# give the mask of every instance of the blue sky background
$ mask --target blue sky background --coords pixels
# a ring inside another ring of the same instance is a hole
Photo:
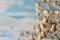
[[[35,11],[36,13],[35,8],[35,6],[36,0],[0,0],[0,40],[17,40],[19,33],[21,30],[30,30],[30,29],[36,22],[36,18]],[[22,40],[24,40],[23,38]],[[28,40],[27,38],[26,40]]]

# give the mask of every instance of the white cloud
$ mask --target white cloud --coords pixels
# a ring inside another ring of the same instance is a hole
[[[32,26],[35,23],[35,19],[32,19],[32,18],[25,18],[20,20],[12,20],[12,19],[9,19],[9,17],[5,19],[5,17],[4,18],[2,18],[2,20],[0,20],[0,28],[2,29],[2,28],[4,29],[3,27],[1,27],[3,25],[3,26],[7,26],[11,28],[11,27],[14,27],[15,28],[14,30],[20,30],[20,29],[22,30],[27,28],[27,31],[29,27]],[[4,20],[3,20],[4,19]]]
[[[0,37],[0,40],[8,40],[8,37]]]
[[[28,12],[21,12],[16,15],[20,16],[32,16],[32,14]]]
[[[1,37],[0,39],[2,40],[6,39],[7,40],[17,40],[17,39],[19,32],[17,31],[24,30],[31,30],[31,27],[36,23],[35,19],[31,18],[26,18],[19,20],[14,20],[6,16],[1,16],[0,19],[1,19],[0,22],[0,30],[5,30],[10,32],[6,34],[12,33],[14,35],[11,35],[11,37],[14,36],[12,37],[14,38],[10,39],[7,37],[5,38]]]
[[[3,14],[6,16],[11,16],[9,17],[14,16],[32,16],[32,14],[28,12],[23,12],[25,11],[14,14],[16,13],[9,13]]]
[[[8,25],[4,26],[6,25],[0,25],[0,32],[2,30],[6,30],[11,31],[11,30],[10,26],[6,26]]]
[[[10,29],[13,28],[13,30],[21,30],[26,29],[24,30],[29,30],[30,27],[34,24],[35,24],[35,19],[31,18],[26,18],[18,20],[13,19],[7,16],[1,16],[0,19],[0,27],[2,30],[7,26],[8,27],[7,31],[10,27]],[[5,27],[4,28],[4,26],[5,26]]]
[[[18,30],[30,30],[30,29],[35,23],[36,22],[35,19],[30,18],[27,18],[23,19],[19,21],[16,21],[18,22],[12,25],[16,28],[13,29]]]
[[[0,0],[0,13],[2,13],[3,11],[4,15],[5,16],[0,16],[0,30],[4,30],[11,31],[11,33],[12,33],[14,38],[12,39],[11,40],[17,40],[15,39],[17,35],[18,34],[17,31],[22,30],[30,30],[31,27],[36,23],[35,19],[31,18],[26,18],[18,20],[16,20],[8,16],[16,16],[14,15],[19,16],[32,16],[32,14],[28,12],[21,12],[16,14],[12,13],[5,13],[7,14],[4,13],[7,8],[13,5],[14,5],[15,1],[14,3],[14,0],[10,0],[9,2],[5,0]],[[20,6],[25,4],[24,3],[22,0],[20,0],[16,2],[20,5]],[[10,40],[8,37],[3,37],[5,38],[1,37],[0,36],[0,40]],[[26,6],[27,10],[28,9],[32,8],[30,6]],[[14,36],[15,36],[15,37],[14,37]]]

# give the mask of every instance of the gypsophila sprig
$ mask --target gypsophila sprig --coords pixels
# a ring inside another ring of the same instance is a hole
[[[38,23],[32,27],[33,31],[31,31],[31,33],[29,31],[24,32],[23,34],[22,33],[20,33],[20,36],[26,36],[29,40],[43,40],[43,39],[46,39],[46,40],[54,40],[54,39],[57,39],[60,40],[59,36],[60,36],[60,9],[58,10],[58,8],[57,7],[60,7],[60,0],[55,0],[54,2],[53,0],[41,0],[42,1],[42,3],[39,2],[40,0],[38,2],[37,1],[35,5],[36,5],[36,15],[38,18],[37,18],[37,21]],[[47,4],[48,6],[47,8],[45,4]],[[45,6],[42,6],[43,3]],[[43,14],[43,16],[41,16]],[[55,9],[57,9],[55,10]],[[46,7],[46,8],[45,7]],[[32,33],[33,32],[33,33]]]

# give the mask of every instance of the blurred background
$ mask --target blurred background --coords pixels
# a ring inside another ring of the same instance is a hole
[[[19,32],[22,31],[26,30],[30,30],[31,27],[35,25],[34,24],[36,23],[36,17],[35,12],[36,14],[35,7],[36,0],[0,0],[0,40],[17,40]]]

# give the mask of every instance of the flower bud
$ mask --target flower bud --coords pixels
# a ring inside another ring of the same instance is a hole
[[[36,4],[37,9],[38,8],[40,7],[40,3],[38,1]]]
[[[47,18],[48,16],[49,18],[50,14],[48,10],[44,10],[43,12],[46,16]]]
[[[46,0],[47,2],[51,2],[51,0]]]
[[[30,40],[34,40],[34,38],[32,34],[30,34],[29,37]]]
[[[19,34],[21,38],[24,34],[22,33],[21,33]]]
[[[40,16],[40,12],[39,14],[37,11],[36,16]]]
[[[43,3],[44,1],[44,3],[48,1],[44,0],[42,0]]]
[[[53,2],[54,7],[55,6],[59,6],[60,4],[58,1],[54,1],[56,2]]]
[[[59,16],[60,16],[60,10],[56,11],[55,10],[55,14]]]
[[[28,36],[30,34],[29,31],[27,31],[24,33]]]
[[[55,32],[56,30],[56,25],[54,23],[51,28],[51,32]]]
[[[36,12],[40,12],[41,11],[37,8],[36,7]]]
[[[35,27],[37,26],[33,26],[32,29],[35,30]]]
[[[41,35],[44,39],[46,37],[46,33],[43,31],[41,31]]]
[[[42,37],[40,33],[38,35],[38,40],[42,40]]]
[[[36,29],[37,32],[41,32],[41,29],[39,24],[38,24],[35,29]]]

